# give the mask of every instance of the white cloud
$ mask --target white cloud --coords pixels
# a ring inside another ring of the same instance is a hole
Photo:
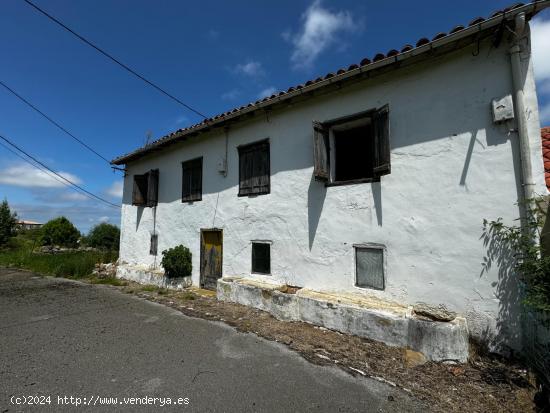
[[[242,64],[238,64],[234,69],[234,73],[243,74],[252,77],[257,77],[262,75],[265,73],[261,62],[251,60],[246,63]]]
[[[269,87],[264,89],[257,95],[258,99],[262,99],[262,98],[270,96],[276,92],[277,90],[277,89],[273,87]]]
[[[110,196],[114,197],[115,198],[122,198],[123,192],[123,181],[115,181],[109,186],[105,192]]]
[[[322,7],[320,0],[315,0],[304,13],[302,16],[303,26],[299,33],[293,35],[289,32],[283,33],[283,38],[287,39],[295,46],[291,57],[291,61],[295,67],[307,67],[311,65],[320,54],[335,42],[339,33],[347,31],[353,31],[357,29],[357,25],[351,15],[349,11],[343,11],[333,12]]]
[[[84,201],[89,199],[87,196],[81,193],[77,192],[68,192],[60,195],[60,200],[65,201]]]
[[[66,182],[62,179],[51,175],[28,164],[20,163],[8,167],[0,171],[0,183],[2,184],[32,188],[60,188],[65,186]],[[57,173],[67,179],[77,184],[83,183],[82,181],[76,176],[67,172],[59,171]]]
[[[233,100],[237,99],[240,95],[240,91],[237,89],[233,89],[231,90],[226,92],[221,95],[221,98],[224,100]]]
[[[532,47],[533,63],[535,74],[537,81],[550,80],[550,20],[544,20],[540,18],[536,18],[531,21],[532,39]]]
[[[110,219],[110,217],[106,216],[102,216],[97,219],[97,221],[100,223],[105,223],[109,221]]]

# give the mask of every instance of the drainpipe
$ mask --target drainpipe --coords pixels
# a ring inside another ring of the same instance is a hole
[[[526,214],[529,214],[532,209],[535,184],[533,180],[530,145],[525,108],[523,85],[524,87],[524,77],[522,73],[520,53],[521,53],[520,42],[524,34],[526,26],[526,18],[525,13],[519,13],[515,18],[515,39],[510,49],[510,53],[513,81],[515,115],[516,115],[520,148],[520,157],[522,176],[522,184],[524,193]]]

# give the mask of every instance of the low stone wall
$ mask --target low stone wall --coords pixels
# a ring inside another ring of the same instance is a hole
[[[410,349],[424,354],[427,359],[435,361],[453,360],[460,362],[467,362],[469,348],[468,331],[465,319],[460,316],[449,322],[431,321],[419,318],[414,315],[412,308],[395,303],[386,302],[376,298],[352,294],[323,293],[305,289],[298,290],[295,294],[289,294],[281,291],[283,286],[244,279],[225,278],[218,280],[217,293],[218,300],[235,302],[270,312],[278,319],[286,321],[301,321],[382,342],[386,344]]]
[[[169,278],[164,275],[164,271],[157,269],[153,269],[143,266],[135,266],[120,264],[119,265],[116,272],[116,277],[122,279],[133,281],[142,284],[148,284],[163,288],[174,289],[182,289],[192,285],[192,281],[190,275],[189,277]]]

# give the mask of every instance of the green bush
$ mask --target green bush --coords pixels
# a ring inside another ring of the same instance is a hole
[[[192,271],[192,255],[188,248],[182,245],[162,251],[162,259],[161,264],[165,271],[165,275],[170,278],[190,276]]]
[[[115,225],[110,224],[106,223],[102,223],[93,227],[90,231],[88,235],[85,239],[86,244],[91,247],[102,249],[111,250],[119,250],[120,232],[119,228]]]
[[[17,219],[17,215],[14,213],[12,213],[6,199],[0,205],[0,246],[6,244],[10,238],[16,234]]]
[[[65,217],[60,217],[49,221],[41,228],[41,245],[56,245],[66,247],[76,247],[81,234],[74,225]]]

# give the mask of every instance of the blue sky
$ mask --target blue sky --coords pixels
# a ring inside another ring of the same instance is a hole
[[[486,17],[494,11],[508,6],[510,1],[377,1],[325,0],[231,1],[178,1],[98,0],[92,1],[34,0],[39,6],[198,110],[210,116],[256,99],[264,94],[296,84],[389,50],[468,22],[478,16]],[[0,67],[0,79],[21,94],[109,159],[132,150],[144,143],[148,134],[156,138],[200,119],[124,71],[19,0],[4,0],[0,5],[0,48],[3,63]],[[120,202],[121,174],[113,172],[104,161],[84,149],[0,87],[0,134],[8,137],[55,169],[95,193],[116,203]],[[59,215],[67,215],[83,232],[102,220],[118,224],[120,219],[118,210],[87,199],[32,168],[0,146],[0,197],[6,197],[22,219],[44,221]],[[536,19],[534,56],[543,124],[550,124],[550,13],[546,11]]]

